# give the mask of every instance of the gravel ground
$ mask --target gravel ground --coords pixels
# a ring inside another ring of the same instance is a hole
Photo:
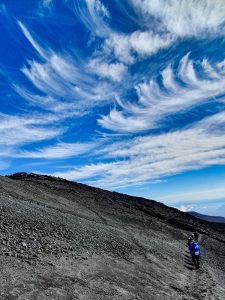
[[[8,177],[0,177],[0,299],[44,299],[105,299],[133,299],[225,299],[225,225],[205,222],[156,202],[93,188],[80,184],[66,181],[62,179],[23,173]],[[193,230],[197,230],[200,234],[200,241],[202,248],[201,270],[195,270],[186,247],[187,235]]]

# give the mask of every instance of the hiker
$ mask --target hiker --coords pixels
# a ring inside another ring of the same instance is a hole
[[[188,248],[190,247],[191,243],[194,239],[194,234],[193,233],[189,236],[187,244]],[[190,250],[190,249],[189,248],[189,250]]]
[[[191,243],[189,248],[191,256],[192,256],[192,260],[197,270],[198,268],[199,270],[199,263],[201,251],[200,247],[197,242],[193,240]]]

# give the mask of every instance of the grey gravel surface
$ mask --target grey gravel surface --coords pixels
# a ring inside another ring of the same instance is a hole
[[[7,177],[0,177],[0,299],[55,299],[102,299],[107,300],[120,299],[225,299],[225,225],[206,222],[156,202],[93,188],[84,185],[46,176],[22,173]],[[200,243],[202,248],[201,270],[194,270],[186,245],[187,235],[193,230],[197,230],[200,235]]]

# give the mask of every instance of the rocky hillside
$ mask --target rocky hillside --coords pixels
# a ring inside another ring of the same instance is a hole
[[[117,300],[164,299],[225,299],[225,224],[209,223],[156,202],[90,187],[56,178],[31,174],[21,173],[0,178],[0,260],[1,264],[0,281],[0,299],[41,299],[91,299]],[[199,231],[202,250],[201,270],[194,270],[186,246],[187,236],[191,231]]]

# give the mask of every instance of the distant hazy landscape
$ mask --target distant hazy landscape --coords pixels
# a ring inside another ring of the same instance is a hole
[[[187,212],[191,215],[201,219],[204,220],[211,222],[225,223],[225,218],[218,215],[214,216],[210,215],[206,215],[195,212]]]

